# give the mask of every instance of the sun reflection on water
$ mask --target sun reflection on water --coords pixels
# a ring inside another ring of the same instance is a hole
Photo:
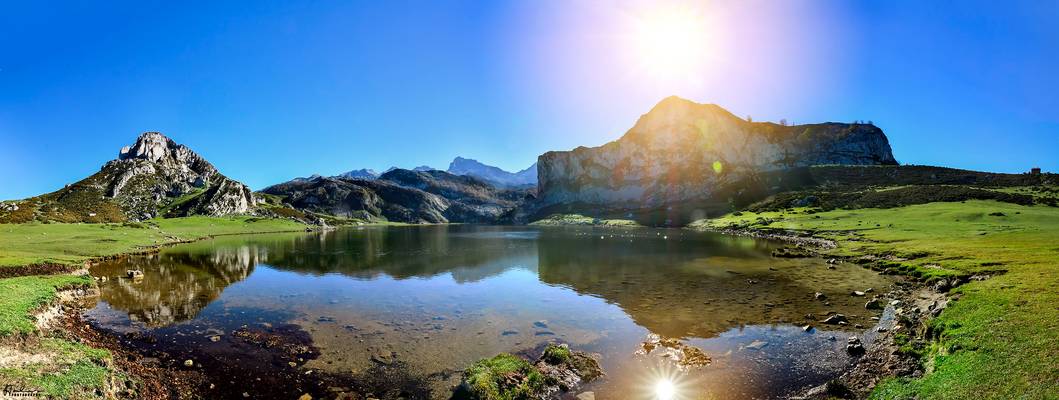
[[[656,382],[655,387],[655,399],[660,400],[671,400],[675,399],[676,389],[673,383],[669,379],[663,378]]]
[[[675,400],[688,399],[692,398],[695,391],[695,384],[689,376],[686,371],[671,363],[660,360],[656,366],[646,371],[642,379],[640,397],[644,399],[659,400]]]

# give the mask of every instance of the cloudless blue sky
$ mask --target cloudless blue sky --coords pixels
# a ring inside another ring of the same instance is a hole
[[[692,5],[708,17],[710,38],[699,51],[709,64],[691,81],[661,81],[640,75],[632,65],[638,56],[623,41],[629,22],[659,6],[659,2],[568,1],[549,0],[502,2],[425,1],[81,2],[6,2],[0,15],[0,198],[20,198],[51,191],[93,173],[142,131],[160,131],[205,156],[227,175],[258,189],[297,176],[338,173],[352,169],[426,165],[444,169],[454,156],[469,157],[510,170],[526,168],[543,152],[598,145],[617,138],[660,99],[671,94],[717,105],[758,120],[805,122],[871,120],[887,133],[899,162],[1018,173],[1034,166],[1059,170],[1059,1],[709,1]]]

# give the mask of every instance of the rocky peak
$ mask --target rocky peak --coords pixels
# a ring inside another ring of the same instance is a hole
[[[172,152],[171,149],[175,150],[178,146],[169,138],[158,132],[145,132],[140,135],[132,146],[126,146],[122,148],[119,154],[119,160],[123,160],[133,158],[145,159],[154,162],[158,162],[165,158],[169,158]]]
[[[119,200],[128,215],[134,219],[153,218],[161,208],[174,209],[172,202],[179,198],[186,199],[180,204],[189,208],[185,210],[177,210],[179,214],[198,214],[221,215],[250,213],[255,203],[252,193],[246,186],[219,173],[215,167],[186,146],[178,144],[160,132],[145,132],[140,135],[133,145],[123,147],[119,153],[118,159],[108,162],[97,176],[97,180],[105,183],[106,192],[109,197]],[[188,196],[194,196],[191,201],[186,200]]]
[[[523,170],[516,173],[509,172],[494,166],[487,165],[476,160],[460,157],[456,157],[450,164],[447,171],[452,174],[457,175],[471,176],[483,180],[500,187],[519,187],[532,186],[536,185],[537,177],[536,173],[537,169],[535,164]]]
[[[664,99],[637,120],[636,124],[618,140],[595,148],[578,148],[571,151],[546,153],[539,157],[539,190],[543,204],[591,204],[624,208],[658,207],[684,201],[711,199],[720,194],[717,189],[762,172],[825,164],[858,165],[896,165],[887,138],[880,129],[870,124],[825,123],[790,126],[766,122],[749,122],[714,104],[701,104],[672,96]]]

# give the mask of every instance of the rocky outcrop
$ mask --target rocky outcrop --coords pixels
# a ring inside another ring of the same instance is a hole
[[[501,215],[515,207],[524,196],[525,192],[500,189],[471,177],[458,176],[442,171],[417,171],[394,169],[373,180],[332,177],[319,177],[308,180],[296,180],[268,187],[262,193],[279,196],[283,202],[296,209],[321,214],[372,221],[377,220],[412,223],[440,223],[453,222],[476,223],[493,223]]]
[[[571,151],[547,152],[538,158],[540,206],[575,203],[627,209],[662,207],[670,204],[717,197],[718,188],[753,179],[756,174],[807,166],[831,164],[854,165],[896,165],[888,140],[879,128],[871,124],[828,123],[788,126],[764,122],[748,122],[713,104],[701,104],[670,96],[659,103],[618,140],[595,148],[580,147]]]
[[[117,159],[106,163],[101,171],[89,179],[106,188],[107,195],[119,203],[131,219],[147,219],[164,214],[168,216],[185,216],[198,214],[216,216],[252,213],[255,203],[253,193],[248,187],[221,174],[213,165],[184,145],[180,145],[158,132],[146,132],[141,135],[133,145],[122,148]]]
[[[65,222],[112,222],[144,220],[160,216],[173,217],[195,215],[218,216],[255,213],[256,198],[248,187],[223,175],[210,163],[187,147],[176,143],[159,132],[147,132],[140,135],[133,145],[123,147],[115,160],[107,162],[99,172],[55,192],[25,200],[21,203],[32,208],[34,219]]]
[[[474,177],[500,187],[519,188],[523,188],[536,186],[537,182],[537,167],[536,163],[521,171],[514,173],[503,170],[497,167],[484,164],[476,160],[459,157],[456,157],[450,164],[447,172],[455,175],[470,176]]]

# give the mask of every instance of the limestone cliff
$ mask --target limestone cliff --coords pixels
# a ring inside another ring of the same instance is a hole
[[[829,164],[858,165],[897,165],[886,137],[880,129],[870,124],[827,123],[787,126],[764,122],[748,122],[713,104],[701,104],[670,96],[659,103],[618,140],[593,148],[580,147],[571,151],[556,151],[543,154],[538,158],[539,206],[576,203],[617,208],[647,208],[713,197],[717,188],[752,178],[756,174],[805,166]]]

